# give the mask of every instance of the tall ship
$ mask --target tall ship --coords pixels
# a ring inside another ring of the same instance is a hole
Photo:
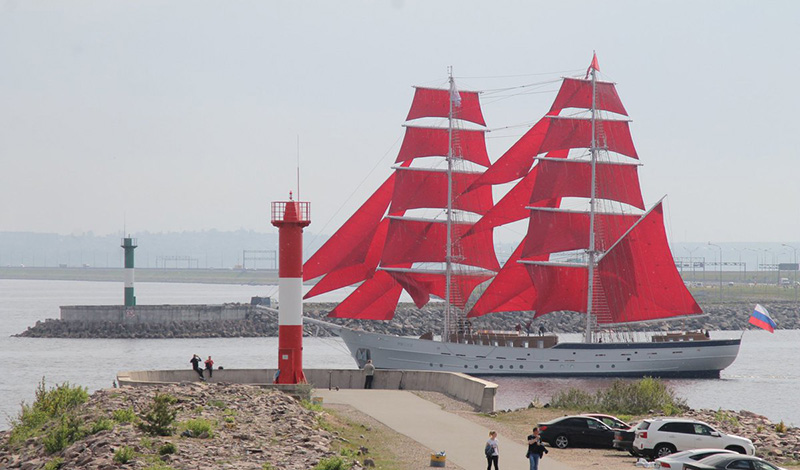
[[[360,367],[370,358],[377,368],[449,371],[483,375],[716,377],[736,359],[741,339],[710,339],[707,334],[680,332],[642,335],[628,331],[627,325],[702,315],[702,311],[683,282],[673,260],[664,226],[662,200],[649,207],[644,204],[638,177],[639,158],[631,136],[628,115],[612,82],[598,80],[599,66],[595,55],[585,75],[563,78],[550,110],[491,165],[484,137],[488,131],[480,104],[480,92],[459,90],[450,72],[448,88],[417,88],[405,125],[405,135],[391,175],[304,265],[304,281],[318,279],[305,298],[350,286],[358,286],[329,313],[328,317],[381,321],[391,320],[404,290],[420,309],[434,297],[442,300],[443,314],[437,333],[415,338],[367,332],[312,319],[305,320],[326,326],[340,335]],[[535,318],[567,311],[585,314],[583,341],[562,341],[554,334],[526,334],[473,329],[473,318],[498,312],[527,312]],[[501,265],[494,251],[494,228],[527,219],[527,231],[510,257]],[[499,201],[493,202],[493,186],[515,183]]]

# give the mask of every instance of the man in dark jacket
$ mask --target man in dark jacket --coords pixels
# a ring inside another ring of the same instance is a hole
[[[533,427],[533,433],[527,437],[528,449],[526,456],[528,457],[530,464],[530,470],[538,470],[538,465],[539,461],[548,451],[542,443],[538,427]]]
[[[190,362],[194,371],[197,372],[201,381],[204,381],[203,370],[199,365],[202,361],[202,360],[198,355],[194,354]]]

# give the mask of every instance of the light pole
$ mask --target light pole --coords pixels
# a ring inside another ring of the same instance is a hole
[[[793,285],[795,301],[796,303],[798,300],[798,294],[797,273],[798,269],[797,260],[797,248],[791,245],[786,244],[782,244],[782,246],[790,248],[793,250],[793,260],[794,268]]]
[[[720,301],[722,301],[722,250],[720,246],[709,242],[708,243],[709,246],[713,246],[719,249],[719,287]]]
[[[696,282],[695,269],[694,270],[693,256],[692,258],[693,252],[694,252],[700,248],[701,247],[696,247],[692,249],[689,249],[685,247],[684,248],[688,253],[689,251],[689,257],[690,265],[692,272],[692,283]]]

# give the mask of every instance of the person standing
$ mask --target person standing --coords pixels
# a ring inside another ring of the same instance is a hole
[[[201,381],[204,381],[203,371],[199,366],[199,365],[202,361],[202,360],[198,355],[194,354],[190,362],[194,371],[197,372]]]
[[[212,356],[208,356],[208,357],[204,364],[205,364],[206,369],[209,373],[209,378],[212,378],[213,374],[213,368],[214,362],[211,357]]]
[[[371,359],[366,362],[363,369],[365,373],[365,382],[364,389],[372,389],[373,378],[374,378],[375,367]]]
[[[541,440],[539,428],[535,426],[532,431],[532,434],[527,436],[528,446],[527,454],[530,465],[530,470],[538,470],[538,464],[540,459],[545,455],[543,454],[548,452]]]
[[[492,463],[494,463],[495,470],[499,470],[498,468],[499,452],[499,445],[497,439],[497,432],[492,429],[489,433],[489,438],[486,443],[487,470],[491,470]]]

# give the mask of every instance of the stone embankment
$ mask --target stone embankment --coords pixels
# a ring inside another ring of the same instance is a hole
[[[278,329],[276,313],[251,313],[243,320],[176,322],[161,324],[149,324],[106,322],[67,322],[59,320],[40,321],[18,336],[31,337],[93,338],[181,338],[204,337],[248,337],[277,336]],[[404,336],[419,336],[430,331],[437,333],[440,327],[441,307],[435,303],[418,310],[413,304],[401,304],[394,318],[390,321],[351,320],[347,319],[327,319],[326,315],[335,307],[335,303],[306,303],[304,307],[306,316],[362,330]],[[584,315],[572,312],[556,312],[532,321],[532,312],[514,312],[493,314],[471,319],[474,330],[514,331],[518,324],[524,328],[530,320],[532,332],[536,332],[541,325],[547,332],[564,333],[581,333],[585,328]],[[645,325],[638,327],[648,330],[739,330],[748,328],[748,319],[756,301],[744,301],[703,305],[706,316],[675,322]],[[788,301],[776,301],[765,304],[781,329],[800,329],[800,304]],[[306,324],[305,331],[307,335],[328,336],[328,332],[315,326]]]
[[[28,470],[39,469],[49,462],[61,459],[60,468],[52,464],[51,468],[109,470],[121,468],[136,469],[154,469],[191,468],[259,469],[272,468],[304,470],[313,468],[322,459],[335,455],[331,445],[337,437],[320,426],[319,413],[305,408],[293,398],[277,391],[269,391],[246,385],[186,383],[147,387],[130,387],[97,391],[78,410],[79,421],[91,425],[101,418],[113,422],[113,428],[90,435],[49,456],[45,451],[46,436],[33,437],[18,445],[9,445],[10,431],[0,432],[0,468]],[[177,399],[173,406],[178,409],[175,434],[166,437],[148,435],[133,423],[115,420],[114,412],[131,409],[140,417],[149,408],[156,393],[168,394]],[[184,432],[190,420],[211,422],[211,430],[196,436]],[[131,461],[123,465],[114,461],[114,453],[125,446],[130,447],[134,453]],[[158,450],[168,443],[175,445],[175,453],[160,455]]]

